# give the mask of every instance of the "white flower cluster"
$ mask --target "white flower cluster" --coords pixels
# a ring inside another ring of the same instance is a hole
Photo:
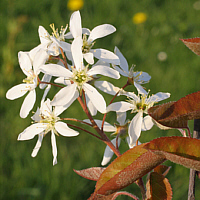
[[[97,111],[104,114],[110,111],[116,111],[118,125],[111,126],[109,123],[98,120],[94,120],[99,127],[103,126],[104,131],[111,131],[117,136],[112,142],[116,147],[120,142],[120,138],[126,138],[131,149],[136,143],[142,130],[148,130],[154,125],[150,116],[143,117],[143,113],[147,113],[147,109],[152,106],[154,103],[169,97],[170,93],[159,93],[147,98],[148,92],[140,85],[148,82],[151,78],[146,72],[134,72],[134,67],[129,68],[127,61],[117,47],[115,47],[114,53],[100,48],[94,49],[95,40],[111,34],[116,31],[114,26],[107,24],[100,25],[91,30],[82,27],[80,12],[76,11],[71,16],[69,25],[59,31],[51,23],[52,34],[50,35],[44,27],[40,26],[38,30],[41,44],[28,52],[24,52],[20,51],[18,54],[19,64],[24,74],[27,76],[22,83],[13,87],[7,91],[6,97],[12,100],[23,96],[27,93],[20,110],[20,117],[26,118],[34,106],[36,99],[36,88],[44,89],[44,94],[42,98],[40,107],[32,117],[34,123],[19,134],[18,140],[27,140],[31,139],[38,134],[38,140],[31,156],[36,156],[41,146],[43,138],[50,130],[51,136],[53,159],[53,165],[57,163],[57,151],[55,135],[61,135],[69,137],[78,135],[80,133],[70,128],[58,116],[65,110],[78,98],[83,98],[91,116],[97,115]],[[101,75],[116,79],[120,79],[120,75],[127,77],[127,83],[135,86],[138,92],[138,96],[131,92],[127,92],[123,89],[117,87],[106,81],[97,81],[92,85],[97,75]],[[116,102],[107,106],[104,97],[100,94],[96,88],[113,95],[125,95],[129,98],[127,102]],[[46,98],[52,85],[62,87],[52,100]],[[107,164],[113,155],[113,151],[108,147],[106,148],[102,165]],[[129,109],[137,113],[130,123],[126,119],[126,113]],[[57,77],[53,83],[50,82],[52,76]],[[40,81],[39,74],[44,73],[43,77]]]

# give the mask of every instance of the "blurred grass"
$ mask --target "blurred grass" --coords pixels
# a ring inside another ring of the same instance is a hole
[[[2,0],[0,4],[0,58],[1,62],[0,75],[0,125],[1,129],[0,150],[0,199],[5,200],[9,199],[22,200],[41,200],[60,199],[64,200],[87,199],[94,190],[95,183],[80,177],[74,173],[72,169],[81,169],[100,165],[105,145],[86,134],[82,133],[77,137],[71,138],[57,137],[58,155],[58,164],[53,167],[50,139],[49,135],[46,136],[40,151],[36,158],[31,158],[30,154],[36,142],[36,138],[29,141],[20,142],[16,140],[19,133],[30,124],[30,118],[24,119],[19,118],[19,110],[24,98],[18,99],[14,101],[6,100],[5,95],[6,91],[15,84],[19,84],[24,77],[18,65],[17,51],[28,51],[39,44],[38,26],[42,25],[50,32],[49,23],[55,23],[56,27],[67,24],[72,11],[67,10],[67,1],[59,0],[55,1],[43,0],[39,1],[35,0]],[[136,70],[141,70],[149,73],[152,77],[151,81],[145,85],[147,89],[151,89],[151,94],[161,91],[171,93],[171,101],[176,100],[188,94],[199,90],[200,80],[199,76],[200,72],[200,59],[183,45],[179,38],[188,38],[200,36],[200,1],[184,0],[180,1],[150,0],[136,1],[122,0],[85,0],[81,13],[83,27],[91,28],[104,23],[110,23],[118,29],[116,33],[96,41],[95,47],[101,47],[112,51],[116,45],[128,60],[129,65],[136,64]],[[189,169],[166,162],[173,166],[168,175],[169,180],[173,189],[173,200],[187,199]],[[179,135],[178,131],[163,131],[154,126],[151,131],[142,133],[140,142],[146,142],[156,137],[168,135]],[[73,106],[65,112],[67,117],[85,117],[76,101]],[[133,24],[132,17],[138,12],[144,12],[147,16],[147,22],[140,24]],[[140,192],[134,184],[127,189],[140,197]],[[157,56],[161,52],[165,52],[168,58],[164,61],[160,61]],[[196,189],[196,197],[200,195],[200,185],[198,179]],[[113,120],[115,116],[111,112],[107,119]],[[126,151],[127,145],[122,143],[122,151]],[[122,196],[117,199],[131,199]],[[123,85],[126,79],[121,79]],[[110,96],[106,95],[108,101]]]

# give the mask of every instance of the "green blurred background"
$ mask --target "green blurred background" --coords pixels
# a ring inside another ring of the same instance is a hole
[[[19,111],[24,97],[14,101],[6,100],[5,95],[6,91],[13,86],[20,83],[24,76],[19,67],[17,55],[17,51],[28,51],[39,44],[38,26],[42,25],[51,33],[49,24],[54,23],[56,27],[64,26],[69,23],[69,18],[72,12],[67,6],[68,1],[62,0],[53,1],[49,0],[0,0],[0,58],[1,62],[0,83],[0,125],[1,129],[0,146],[0,199],[5,200],[11,199],[20,200],[52,200],[56,199],[67,200],[77,200],[87,199],[94,190],[95,182],[87,180],[74,173],[72,169],[82,169],[100,165],[105,145],[89,135],[83,132],[77,137],[71,138],[57,137],[58,155],[58,162],[57,166],[52,166],[52,154],[49,133],[45,138],[36,159],[30,156],[38,137],[32,140],[19,142],[16,137],[31,123],[30,116],[23,120],[19,116]],[[127,0],[85,0],[81,12],[83,26],[91,29],[99,24],[110,23],[116,27],[117,31],[111,35],[96,41],[95,47],[101,47],[112,51],[116,45],[128,60],[129,65],[136,64],[136,70],[146,71],[153,77],[145,87],[151,90],[151,94],[162,91],[171,93],[170,101],[177,100],[185,95],[199,90],[200,82],[200,58],[184,46],[178,38],[188,38],[200,36],[200,1],[186,0],[177,1],[169,0],[143,0],[139,1]],[[174,200],[187,199],[187,193],[189,169],[167,162],[172,168],[167,176],[172,186]],[[177,130],[164,131],[154,127],[150,131],[142,133],[140,141],[146,142],[156,137],[163,136],[181,135]],[[66,112],[66,117],[77,117],[82,120],[86,117],[76,102]],[[133,16],[140,11],[148,17],[145,22],[137,24],[133,22]],[[126,189],[141,198],[138,187],[134,184]],[[200,194],[200,183],[197,179],[196,194],[198,200]],[[107,120],[111,122],[115,120],[114,114],[109,114]],[[122,152],[127,149],[127,144],[122,143],[121,148]],[[121,80],[122,85],[116,82],[119,87],[125,84],[125,78]],[[117,199],[130,199],[130,197],[121,196]],[[109,101],[111,97],[107,95],[105,100]],[[42,96],[42,91],[36,91]],[[55,94],[56,89],[49,95]],[[99,120],[102,115],[98,115]]]

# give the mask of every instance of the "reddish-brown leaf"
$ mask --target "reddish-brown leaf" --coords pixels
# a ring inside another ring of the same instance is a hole
[[[150,173],[149,179],[146,185],[147,190],[146,195],[147,193],[147,199],[150,200],[171,200],[172,198],[172,189],[170,184],[167,178],[166,179],[163,175],[156,172],[151,172],[153,173]]]
[[[193,93],[186,96],[182,98],[175,102],[170,102],[152,107],[148,109],[148,114],[159,124],[160,124],[165,127],[176,128],[187,128],[188,126],[188,120],[196,119],[200,119],[200,91]]]
[[[162,156],[156,155],[150,151],[148,151],[142,147],[146,144],[142,144],[142,145],[137,146],[127,151],[119,157],[114,160],[103,172],[97,182],[95,191],[93,195],[94,197],[99,194],[104,195],[109,195],[115,192],[120,190],[125,187],[131,184],[139,178],[143,176],[154,168],[158,165],[165,161],[165,158]]]
[[[191,38],[187,39],[180,39],[189,49],[199,56],[200,56],[200,38]]]
[[[94,167],[90,168],[81,170],[75,170],[74,168],[74,172],[75,172],[79,175],[87,179],[97,181],[99,178],[101,174],[105,169],[106,168],[98,167]]]
[[[145,149],[152,150],[155,154],[164,156],[169,160],[178,164],[180,164],[188,168],[192,168],[198,171],[200,171],[200,140],[192,138],[182,137],[172,136],[174,137],[162,137],[151,141],[144,146]]]
[[[160,165],[154,168],[154,172],[156,172],[165,176],[166,176],[169,171],[171,167],[169,166],[164,165]]]

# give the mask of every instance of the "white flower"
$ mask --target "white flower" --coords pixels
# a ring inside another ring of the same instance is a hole
[[[126,59],[117,47],[116,46],[114,51],[115,53],[119,58],[120,59],[120,63],[119,67],[115,65],[112,66],[123,76],[127,77],[129,82],[134,84],[134,85],[138,91],[138,93],[143,94],[147,94],[147,93],[143,88],[141,85],[142,84],[148,83],[151,78],[151,77],[148,73],[140,71],[141,72],[134,72],[134,67],[136,66],[132,66],[129,71],[129,67]]]
[[[105,113],[106,109],[106,103],[102,95],[92,86],[88,83],[88,82],[92,80],[94,75],[99,74],[100,74],[113,78],[117,79],[120,77],[118,72],[115,70],[106,66],[101,65],[97,65],[89,69],[83,65],[83,57],[81,48],[82,44],[82,39],[78,36],[72,43],[71,50],[72,48],[72,54],[74,62],[75,67],[72,67],[72,71],[69,70],[59,65],[54,64],[50,64],[41,66],[41,72],[42,70],[45,74],[49,74],[53,76],[63,77],[67,80],[71,80],[69,85],[69,81],[66,82],[67,86],[61,89],[55,96],[52,102],[52,105],[56,106],[57,105],[64,105],[68,104],[68,107],[79,95],[79,93],[82,94],[82,90],[84,90],[88,98],[100,113]]]
[[[147,114],[147,110],[155,104],[153,103],[155,103],[170,97],[170,93],[164,93],[160,92],[153,95],[148,98],[146,94],[134,95],[136,94],[128,92],[124,94],[130,98],[127,102],[122,101],[111,104],[107,107],[107,112],[109,111],[124,112],[128,110],[132,110],[132,112],[137,112],[137,113],[133,119],[131,120],[128,131],[130,140],[129,144],[130,148],[134,146],[140,135],[142,130],[143,131],[150,130],[154,124],[151,117],[148,115],[143,118],[143,113]]]
[[[99,38],[101,38],[110,34],[116,31],[115,27],[109,24],[106,24],[100,25],[96,27],[91,31],[89,29],[83,28],[82,30],[81,18],[80,13],[79,11],[75,11],[71,16],[70,21],[70,33],[66,34],[65,37],[66,39],[72,38],[76,39],[77,37],[81,37],[82,39],[82,50],[84,59],[90,64],[94,63],[94,57],[98,58],[100,60],[104,61],[108,63],[119,64],[119,58],[113,53],[107,50],[103,49],[92,49],[93,46],[95,42],[93,41]],[[82,36],[83,33],[83,38]]]
[[[33,56],[31,50],[29,54],[29,52],[24,52],[20,51],[18,54],[19,63],[21,68],[23,72],[27,77],[28,78],[23,79],[23,83],[15,86],[8,90],[6,94],[6,98],[13,100],[20,97],[24,95],[28,92],[28,94],[25,98],[20,111],[20,117],[25,118],[33,107],[36,99],[36,95],[35,88],[36,88],[38,83],[37,81],[37,77],[40,71],[39,70],[40,65],[44,64],[48,56],[45,51],[39,51]],[[34,57],[34,60],[31,60],[30,56]]]
[[[39,45],[39,48],[47,49],[49,54],[54,56],[58,56],[60,53],[60,49],[58,48],[62,48],[65,52],[70,51],[70,47],[71,45],[66,42],[65,41],[64,35],[67,29],[67,25],[65,28],[61,27],[60,34],[56,28],[55,30],[54,24],[51,24],[50,27],[51,27],[53,32],[51,36],[43,26],[39,26],[39,28],[38,30],[41,43],[41,45]]]
[[[66,123],[60,121],[60,119],[58,116],[63,110],[63,108],[59,107],[55,107],[53,110],[50,104],[50,100],[48,98],[46,101],[41,104],[41,108],[40,109],[38,108],[36,112],[33,116],[32,119],[33,119],[35,123],[28,127],[21,133],[19,134],[18,139],[19,140],[27,140],[31,139],[35,137],[35,135],[38,135],[38,140],[34,149],[31,155],[34,157],[36,156],[41,146],[43,138],[50,130],[51,132],[51,140],[52,146],[53,160],[53,164],[54,166],[57,162],[57,151],[56,140],[55,135],[58,135],[58,133],[63,136],[69,137],[76,136],[79,134],[78,132],[69,128]]]

